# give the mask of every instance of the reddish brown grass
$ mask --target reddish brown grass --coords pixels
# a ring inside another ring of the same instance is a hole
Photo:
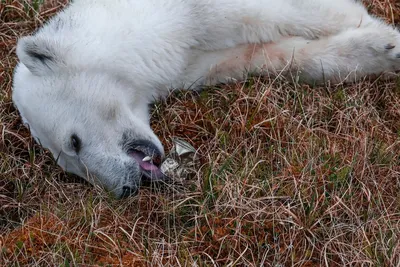
[[[202,156],[202,165],[196,177],[182,185],[159,188],[143,188],[138,197],[116,201],[101,190],[65,173],[56,166],[49,153],[35,144],[21,122],[11,102],[11,86],[12,70],[16,63],[15,46],[18,37],[30,33],[63,6],[66,1],[48,1],[37,10],[23,1],[6,0],[0,2],[0,250],[0,266],[28,265],[131,266],[210,266],[322,266],[400,266],[400,81],[365,80],[355,85],[312,88],[306,85],[293,84],[281,79],[275,80],[252,78],[245,82],[207,90],[200,93],[184,92],[172,95],[164,102],[158,103],[153,110],[152,127],[169,150],[172,136],[183,138],[196,147]],[[400,5],[393,0],[372,0],[367,3],[371,11],[394,24],[400,23]]]

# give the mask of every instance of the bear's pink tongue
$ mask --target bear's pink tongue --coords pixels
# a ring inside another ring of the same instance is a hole
[[[147,171],[156,171],[160,169],[155,165],[149,162],[146,162],[142,160],[141,162],[138,162],[141,168]]]
[[[165,176],[161,171],[159,167],[149,161],[143,161],[143,160],[146,156],[143,152],[139,151],[133,151],[128,154],[135,159],[141,168],[142,172],[143,175],[153,181],[160,180],[164,180]]]

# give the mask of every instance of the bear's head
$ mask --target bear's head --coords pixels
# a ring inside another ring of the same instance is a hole
[[[124,80],[99,70],[88,71],[68,65],[65,58],[57,52],[57,44],[49,40],[45,40],[34,37],[24,37],[18,43],[17,52],[20,62],[16,68],[14,75],[13,92],[13,100],[23,119],[38,143],[51,151],[56,161],[64,170],[79,175],[94,184],[99,184],[119,197],[126,196],[136,192],[142,179],[157,180],[165,179],[159,168],[164,153],[162,145],[150,127],[148,106],[149,101]]]

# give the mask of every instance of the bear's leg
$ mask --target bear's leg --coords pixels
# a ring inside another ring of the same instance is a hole
[[[210,85],[227,82],[233,79],[238,80],[244,79],[247,73],[271,73],[276,74],[289,72],[298,76],[300,80],[312,83],[327,80],[334,82],[353,82],[366,75],[377,74],[384,72],[392,72],[400,70],[400,33],[390,26],[383,24],[376,24],[370,27],[349,29],[335,35],[313,40],[309,40],[302,37],[286,37],[277,42],[258,44],[244,44],[233,48],[211,51],[193,50],[193,57],[186,71],[186,79],[185,86],[196,85]]]

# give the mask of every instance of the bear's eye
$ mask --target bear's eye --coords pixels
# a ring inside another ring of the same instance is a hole
[[[71,145],[74,150],[78,153],[80,151],[81,147],[81,141],[79,137],[75,134],[74,133],[71,137]]]

